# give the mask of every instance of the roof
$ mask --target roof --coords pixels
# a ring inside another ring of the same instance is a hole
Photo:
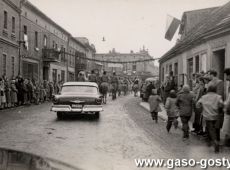
[[[177,55],[183,53],[183,52],[192,48],[198,45],[207,41],[207,40],[222,36],[230,33],[230,28],[229,30],[230,24],[230,2],[228,2],[228,3],[210,12],[209,16],[204,19],[195,26],[194,26],[192,30],[188,32],[187,36],[182,40],[180,41],[172,48],[165,54],[163,55],[159,61],[160,63],[165,61],[176,56]]]
[[[187,35],[185,34],[189,31],[202,20],[207,17],[209,16],[210,12],[214,11],[216,9],[220,7],[211,7],[213,8],[208,8],[195,10],[189,11],[184,12],[182,16],[181,23],[179,31],[179,33],[185,36]]]
[[[93,86],[98,87],[97,83],[91,82],[67,82],[62,85],[64,86]]]

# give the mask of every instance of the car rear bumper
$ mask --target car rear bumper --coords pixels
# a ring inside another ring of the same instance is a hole
[[[86,105],[81,108],[72,108],[71,106],[67,105],[54,105],[51,107],[51,111],[58,112],[84,112],[82,113],[87,112],[98,112],[103,111],[102,105]]]

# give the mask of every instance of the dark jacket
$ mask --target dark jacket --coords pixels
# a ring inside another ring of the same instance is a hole
[[[194,96],[189,92],[182,92],[182,93],[178,95],[176,103],[177,107],[178,106],[180,114],[180,116],[189,116],[189,118],[192,114],[193,104],[194,104],[193,100]]]

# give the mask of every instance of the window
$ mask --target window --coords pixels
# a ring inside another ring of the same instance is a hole
[[[191,59],[188,59],[187,66],[187,74],[189,79],[193,78],[192,77],[193,71],[193,58],[189,58]]]
[[[162,82],[164,82],[164,66],[162,69]]]
[[[44,35],[43,44],[44,47],[47,47],[47,37],[48,36]]]
[[[65,79],[65,71],[63,70],[61,70],[61,79],[64,83]]]
[[[12,61],[12,69],[11,67],[12,71],[12,75],[14,78],[15,72],[14,73],[15,67],[15,59],[12,55],[11,61],[12,59],[11,63]]]
[[[7,65],[6,60],[6,56],[7,58],[6,54],[3,54],[3,75],[6,75]]]
[[[15,33],[15,17],[12,17],[12,33]]]
[[[55,49],[55,41],[53,41],[53,49]]]
[[[27,26],[25,24],[23,28],[24,35],[27,35]]]
[[[57,82],[57,69],[53,69],[52,74],[53,82]]]
[[[175,83],[178,84],[178,63],[174,63],[174,73],[175,79]]]
[[[136,71],[136,64],[135,62],[132,66],[132,70],[135,71]]]
[[[199,59],[199,55],[195,57],[195,72],[198,73],[199,73],[199,63],[200,65]]]
[[[72,66],[72,61],[71,50],[70,50],[69,63],[70,66]]]
[[[8,16],[7,11],[4,11],[4,28],[7,29],[7,24]]]
[[[58,47],[57,42],[55,45],[55,48],[57,51]]]
[[[169,74],[172,70],[172,64],[170,64],[169,67]]]
[[[64,62],[65,60],[65,49],[62,45],[62,50],[61,61]]]
[[[35,48],[39,47],[38,46],[38,33],[39,32],[35,31]]]

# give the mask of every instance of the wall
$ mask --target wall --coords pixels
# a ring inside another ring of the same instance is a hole
[[[19,68],[18,67],[19,63],[18,52],[18,41],[17,43],[19,32],[18,24],[19,22],[19,14],[17,10],[17,8],[10,6],[2,0],[0,0],[0,21],[1,25],[0,30],[0,76],[2,76],[4,72],[3,71],[3,54],[6,54],[6,75],[9,79],[18,75]],[[7,21],[7,29],[5,29],[3,28],[4,18],[4,11],[7,11],[7,16],[8,14]],[[12,32],[12,17],[15,17],[15,32]],[[13,67],[12,61],[12,57],[14,57],[14,68]],[[13,71],[14,72],[14,76],[13,73]]]

